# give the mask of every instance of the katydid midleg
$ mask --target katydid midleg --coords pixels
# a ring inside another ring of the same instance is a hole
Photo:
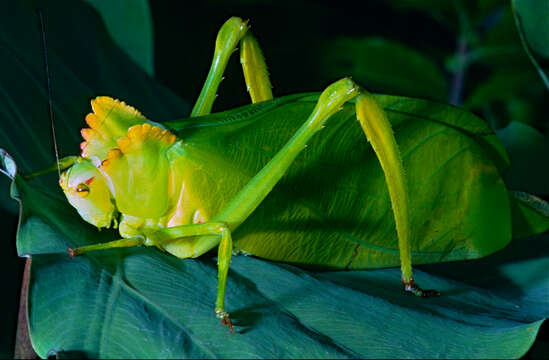
[[[150,121],[133,107],[108,97],[99,97],[92,101],[93,112],[85,118],[89,127],[82,130],[81,156],[61,159],[55,167],[63,169],[59,182],[70,204],[75,207],[83,219],[99,228],[118,227],[122,239],[106,243],[90,245],[68,250],[71,256],[82,255],[91,251],[144,245],[157,247],[179,258],[196,258],[218,246],[218,289],[215,311],[218,318],[232,330],[232,323],[224,305],[225,288],[233,247],[233,234],[252,215],[292,166],[300,153],[304,152],[313,137],[320,137],[327,121],[348,103],[354,103],[356,115],[366,141],[370,142],[382,167],[392,207],[398,242],[404,289],[418,296],[436,295],[436,291],[420,289],[412,278],[410,207],[406,179],[399,149],[386,114],[373,96],[349,78],[343,78],[327,87],[320,95],[309,117],[300,119],[295,132],[255,174],[240,174],[232,171],[230,162],[209,151],[208,141],[184,138],[178,129],[185,129],[185,121],[192,123],[193,119],[161,125]],[[232,17],[221,27],[216,40],[214,58],[203,88],[191,114],[192,119],[210,114],[228,60],[239,44],[245,81],[253,103],[267,102],[273,98],[267,68],[258,44],[241,18]],[[337,259],[328,263],[321,259],[310,265],[345,268],[348,262]],[[276,258],[276,260],[296,262],[295,259]]]

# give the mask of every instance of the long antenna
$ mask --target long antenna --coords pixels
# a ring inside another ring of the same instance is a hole
[[[59,179],[61,177],[61,173],[60,169],[58,148],[57,144],[54,121],[53,102],[51,83],[51,78],[50,76],[48,59],[47,48],[46,33],[45,22],[44,22],[42,9],[38,9],[38,12],[41,26],[42,36],[42,41],[44,56],[44,61],[47,83],[48,98],[49,110],[54,146],[57,167]]]

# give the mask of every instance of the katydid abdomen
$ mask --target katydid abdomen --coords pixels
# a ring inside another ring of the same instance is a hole
[[[234,246],[246,253],[272,260],[289,262],[308,266],[338,268],[375,268],[399,265],[398,241],[387,187],[379,162],[356,121],[354,107],[350,104],[331,118],[321,132],[298,157],[283,178],[255,211],[233,234]],[[395,135],[400,146],[409,183],[413,237],[412,248],[415,264],[477,258],[493,252],[506,245],[507,241],[486,242],[487,234],[496,239],[506,239],[505,235],[497,234],[508,215],[503,209],[509,206],[501,200],[506,189],[480,137],[476,140],[466,133],[472,130],[488,139],[493,136],[481,120],[470,115],[466,127],[455,127],[451,119],[444,119],[433,112],[432,121],[415,118],[414,114],[400,111],[404,106],[402,98],[385,96],[377,98],[384,104],[395,130]],[[177,167],[184,179],[188,222],[196,210],[201,221],[210,219],[264,166],[302,124],[304,117],[312,111],[318,96],[291,96],[204,117],[164,124],[182,139],[178,153],[181,158]],[[455,208],[476,215],[464,221],[454,215]],[[456,181],[467,173],[467,182]],[[431,166],[428,171],[422,162],[428,162]]]

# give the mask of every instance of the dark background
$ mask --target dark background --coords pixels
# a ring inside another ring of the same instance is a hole
[[[260,43],[270,71],[274,94],[279,96],[300,92],[319,91],[334,81],[349,74],[342,73],[338,76],[325,77],[322,71],[317,69],[317,64],[322,57],[321,42],[343,36],[353,37],[376,36],[399,40],[425,52],[435,49],[451,53],[455,47],[454,35],[431,18],[420,12],[394,12],[388,4],[372,1],[364,2],[359,8],[327,1],[307,2],[294,2],[244,1],[236,2],[212,1],[186,6],[184,11],[176,12],[166,4],[155,2],[151,3],[155,31],[156,75],[161,81],[184,98],[192,100],[197,97],[210,66],[215,37],[220,26],[231,16],[238,16],[244,19],[250,19],[250,29]],[[249,102],[237,54],[235,53],[219,90],[215,109],[226,109]]]

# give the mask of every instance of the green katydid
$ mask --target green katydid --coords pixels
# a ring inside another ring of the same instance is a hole
[[[207,141],[198,141],[200,131],[193,131],[190,120],[159,125],[148,120],[137,110],[111,98],[100,97],[91,102],[94,112],[85,119],[90,127],[81,131],[84,138],[81,156],[62,159],[59,163],[66,171],[61,175],[60,183],[67,198],[85,220],[99,228],[117,226],[123,239],[108,243],[91,245],[69,250],[72,257],[96,250],[144,245],[157,247],[180,258],[197,257],[218,246],[218,290],[215,311],[224,324],[233,327],[224,305],[225,285],[233,249],[232,233],[250,217],[284,175],[317,132],[348,102],[353,101],[360,127],[376,152],[384,172],[392,206],[398,239],[404,289],[420,297],[437,293],[419,288],[412,279],[410,211],[407,186],[401,157],[387,116],[374,97],[346,77],[327,87],[320,96],[308,119],[302,119],[303,124],[293,124],[297,131],[256,174],[231,173],[230,162],[224,162],[222,155],[210,153]],[[196,117],[210,114],[229,57],[240,43],[241,58],[247,86],[253,103],[269,104],[272,94],[265,63],[256,40],[252,36],[245,22],[238,18],[231,18],[222,26],[217,37],[213,63],[202,91],[190,116]],[[350,263],[333,248],[310,265],[344,268]],[[271,259],[306,264],[298,255],[291,258],[271,257]],[[358,268],[377,267],[366,260]],[[261,256],[252,249],[243,247],[241,251]]]

